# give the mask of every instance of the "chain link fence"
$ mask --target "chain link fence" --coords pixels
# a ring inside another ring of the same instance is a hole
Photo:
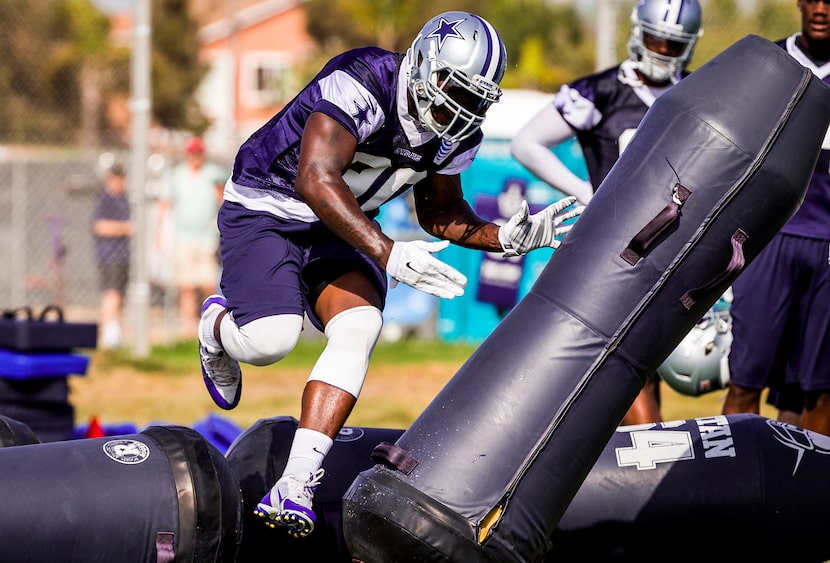
[[[39,131],[36,123],[29,123],[25,143],[9,141],[0,129],[0,257],[0,310],[7,311],[28,307],[36,313],[53,304],[63,308],[65,318],[74,322],[98,322],[100,294],[95,257],[92,217],[97,195],[102,188],[105,168],[115,160],[127,165],[132,161],[127,143],[116,135],[99,135],[93,148],[84,148],[83,135],[76,135],[77,141],[56,137],[54,124],[45,118]],[[146,205],[146,219],[133,236],[144,237],[150,266],[149,328],[153,342],[168,341],[176,337],[176,298],[167,258],[156,254],[155,207],[163,174],[177,159],[171,147],[178,148],[181,137],[159,137],[151,140],[151,156],[148,162],[147,183],[143,194],[132,194],[129,200]],[[755,32],[771,39],[777,39],[798,30],[798,12],[793,1],[738,1],[730,5],[748,8],[773,7],[770,13],[787,15],[764,20],[764,31],[748,30],[746,22],[713,20],[709,7],[725,2],[703,0],[705,37],[698,50],[693,68],[747,33]],[[50,100],[64,98],[65,112],[84,112],[84,104],[75,100],[84,93],[74,88],[62,93],[63,81],[53,81],[30,86],[37,89],[54,88]],[[115,99],[102,111],[108,123],[117,123],[129,114],[129,103]],[[614,10],[620,30],[624,30],[633,2],[619,2]],[[131,342],[130,302],[126,302],[124,308],[125,344]],[[22,12],[43,2],[13,2],[13,11]],[[208,155],[226,167],[230,164],[233,154]],[[7,57],[0,64],[0,80],[9,74],[6,67],[16,64]],[[5,113],[6,120],[26,120],[26,113],[10,114],[7,107]],[[78,127],[82,126],[80,117],[65,120]],[[129,82],[129,68],[124,68],[125,75],[115,79]],[[15,25],[25,25],[26,18],[19,19]],[[24,128],[25,123],[18,123],[12,130]]]
[[[103,188],[106,170],[113,162],[128,163],[129,155],[126,151],[98,152],[28,148],[16,148],[0,151],[0,253],[5,259],[0,270],[0,309],[9,312],[29,307],[36,316],[49,305],[56,305],[64,311],[64,317],[75,322],[98,322],[100,293],[93,227],[93,215],[99,194]],[[176,336],[176,292],[172,279],[171,224],[161,226],[164,231],[162,253],[155,245],[157,218],[155,211],[166,169],[176,162],[174,157],[158,155],[150,157],[148,181],[143,199],[147,214],[144,228],[133,235],[145,237],[149,251],[151,327],[155,340],[169,341]],[[129,342],[129,303],[124,303],[125,327]]]
[[[98,301],[96,264],[92,252],[91,216],[100,183],[96,173],[96,161],[88,157],[33,149],[7,150],[0,165],[0,237],[0,251],[5,258],[0,279],[0,291],[4,308],[23,305],[40,308],[47,304],[95,308]],[[89,312],[84,317],[93,317]]]

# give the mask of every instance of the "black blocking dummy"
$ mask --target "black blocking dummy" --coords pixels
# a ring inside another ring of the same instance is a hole
[[[795,211],[803,199],[830,117],[830,90],[779,47],[762,38],[748,35],[680,82],[653,104],[632,140],[531,289],[397,441],[389,460],[360,473],[343,498],[343,532],[353,558],[368,563],[450,561],[469,563],[540,561],[548,550],[558,522],[645,381]]]
[[[342,496],[359,472],[369,468],[374,464],[371,458],[374,449],[381,443],[394,443],[404,430],[358,427],[345,427],[341,430],[324,462],[325,476],[315,494],[314,508],[317,519],[314,531],[307,537],[298,539],[290,536],[281,528],[272,529],[264,525],[262,518],[253,514],[253,509],[281,475],[286,463],[298,421],[292,417],[284,416],[259,420],[236,439],[226,453],[228,461],[239,481],[244,505],[243,526],[244,531],[238,553],[238,563],[260,562],[263,553],[279,553],[283,560],[334,563],[352,563],[343,539],[341,515]]]
[[[4,508],[0,513],[0,561],[17,563],[110,562],[153,563],[178,561],[235,562],[242,530],[242,505],[238,482],[222,453],[193,429],[173,426],[154,426],[136,434],[102,438],[74,440],[0,448],[0,494]]]
[[[552,549],[543,557],[546,563],[589,561],[625,563],[759,561],[775,560],[818,563],[830,560],[830,543],[822,540],[829,530],[825,515],[830,496],[826,482],[830,469],[830,437],[753,414],[721,415],[617,428],[561,519],[552,536]],[[352,563],[341,529],[341,498],[357,475],[373,465],[370,457],[376,446],[397,440],[404,430],[375,428],[344,427],[325,461],[326,475],[315,496],[314,507],[318,522],[313,533],[304,539],[294,539],[281,529],[270,529],[250,510],[246,510],[237,563],[257,563],[265,552],[279,552],[281,560],[335,563]],[[245,505],[250,509],[268,490],[273,481],[283,470],[298,423],[293,417],[262,419],[240,435],[226,455],[239,480]],[[751,541],[724,541],[727,529],[730,537],[755,538]]]
[[[753,414],[707,417],[617,428],[561,519],[545,562],[595,561],[629,563],[763,561],[824,562],[830,558],[830,543],[823,540],[830,530],[826,516],[830,493],[826,477],[830,468],[830,437]]]
[[[5,447],[30,444],[37,444],[41,442],[30,427],[24,423],[11,418],[0,415],[0,447]]]

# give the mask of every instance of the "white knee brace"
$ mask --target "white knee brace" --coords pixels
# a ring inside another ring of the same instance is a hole
[[[320,381],[344,390],[357,398],[362,388],[371,354],[380,334],[383,322],[381,311],[373,306],[362,306],[343,311],[331,319],[325,329],[327,344],[317,361],[308,379]]]
[[[265,317],[255,320],[240,328],[227,316],[223,318],[220,327],[221,338],[223,347],[232,358],[252,365],[263,366],[278,362],[291,352],[297,343],[303,326],[303,317],[299,315],[284,314]]]

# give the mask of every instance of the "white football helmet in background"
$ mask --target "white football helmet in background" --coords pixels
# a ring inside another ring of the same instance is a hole
[[[632,30],[628,45],[629,56],[640,72],[655,82],[664,82],[670,80],[677,80],[691,60],[696,42],[703,33],[702,24],[701,8],[697,0],[639,0],[631,13]],[[678,54],[674,56],[668,56],[649,50],[645,44],[645,35],[667,41],[676,46]]]
[[[729,383],[728,357],[732,344],[731,316],[728,310],[717,310],[713,308],[691,330],[657,370],[661,378],[674,390],[687,396],[696,396],[720,389],[724,389]]]
[[[418,116],[422,125],[450,143],[465,139],[479,129],[489,106],[498,101],[501,95],[500,83],[506,68],[506,54],[504,44],[493,26],[477,15],[465,12],[450,11],[440,14],[428,21],[416,37],[407,53],[408,87],[417,107]]]

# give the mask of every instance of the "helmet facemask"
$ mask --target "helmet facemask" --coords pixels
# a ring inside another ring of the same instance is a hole
[[[628,43],[629,58],[634,61],[639,72],[654,82],[660,83],[677,80],[691,60],[697,40],[703,33],[700,23],[700,9],[696,2],[673,0],[641,0],[631,13],[632,31]],[[657,51],[663,43],[670,54],[662,54]],[[663,14],[673,14],[674,19],[667,17],[661,18]]]

